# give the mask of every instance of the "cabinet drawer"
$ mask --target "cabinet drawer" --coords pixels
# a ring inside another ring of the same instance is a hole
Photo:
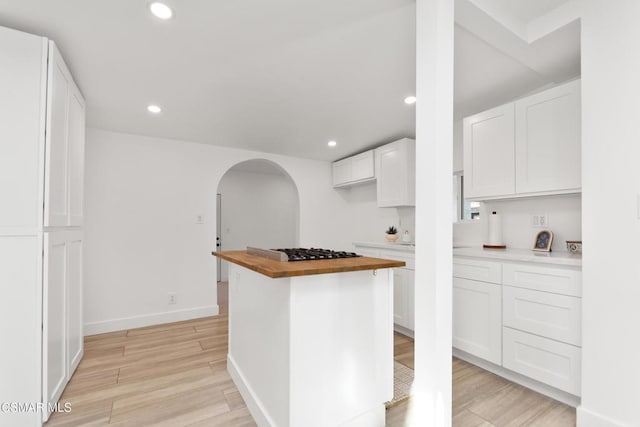
[[[501,264],[496,262],[475,260],[463,258],[455,257],[453,259],[453,277],[475,280],[493,283],[501,283],[501,274],[502,268]]]
[[[503,286],[503,325],[578,346],[581,346],[581,298],[567,296],[507,286]]]
[[[567,268],[542,266],[523,264],[509,264],[505,263],[503,266],[503,284],[518,287],[536,290],[577,297],[581,297],[581,271]]]
[[[406,264],[405,269],[415,270],[415,256],[409,253],[397,251],[385,251],[381,251],[379,256],[382,258],[400,261],[404,261]]]
[[[512,329],[504,326],[503,331],[503,366],[506,368],[577,396],[580,396],[581,383],[580,379],[581,367],[581,348]]]

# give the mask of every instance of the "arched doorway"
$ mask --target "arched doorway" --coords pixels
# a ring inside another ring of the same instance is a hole
[[[217,235],[219,246],[216,250],[241,250],[249,246],[269,248],[295,247],[299,245],[299,198],[296,184],[287,172],[276,163],[265,159],[252,159],[234,165],[223,175],[218,184]],[[218,261],[219,281],[227,282],[227,265]]]

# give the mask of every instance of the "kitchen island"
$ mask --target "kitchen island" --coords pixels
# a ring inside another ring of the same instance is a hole
[[[393,398],[393,268],[404,266],[403,262],[367,257],[291,262],[275,261],[249,254],[245,251],[227,251],[212,254],[229,262],[229,339],[228,370],[253,416],[259,426],[323,427],[340,426],[385,426],[385,402]]]

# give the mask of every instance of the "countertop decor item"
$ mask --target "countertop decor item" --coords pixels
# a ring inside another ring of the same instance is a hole
[[[536,251],[547,252],[551,252],[551,247],[553,239],[553,233],[549,230],[543,230],[536,234],[533,250]]]
[[[386,237],[387,241],[391,242],[395,242],[398,238],[398,234],[397,236],[398,231],[396,227],[395,226],[391,226],[387,229],[386,233]]]
[[[582,252],[582,241],[566,241],[566,246],[568,251],[574,254],[581,254]]]

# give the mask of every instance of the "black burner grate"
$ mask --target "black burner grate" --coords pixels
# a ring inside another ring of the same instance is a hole
[[[288,257],[288,261],[299,261],[316,260],[331,259],[348,258],[358,257],[362,256],[355,253],[356,252],[336,251],[327,249],[313,248],[305,249],[307,248],[288,248],[286,249],[273,249],[273,250],[285,253]]]

